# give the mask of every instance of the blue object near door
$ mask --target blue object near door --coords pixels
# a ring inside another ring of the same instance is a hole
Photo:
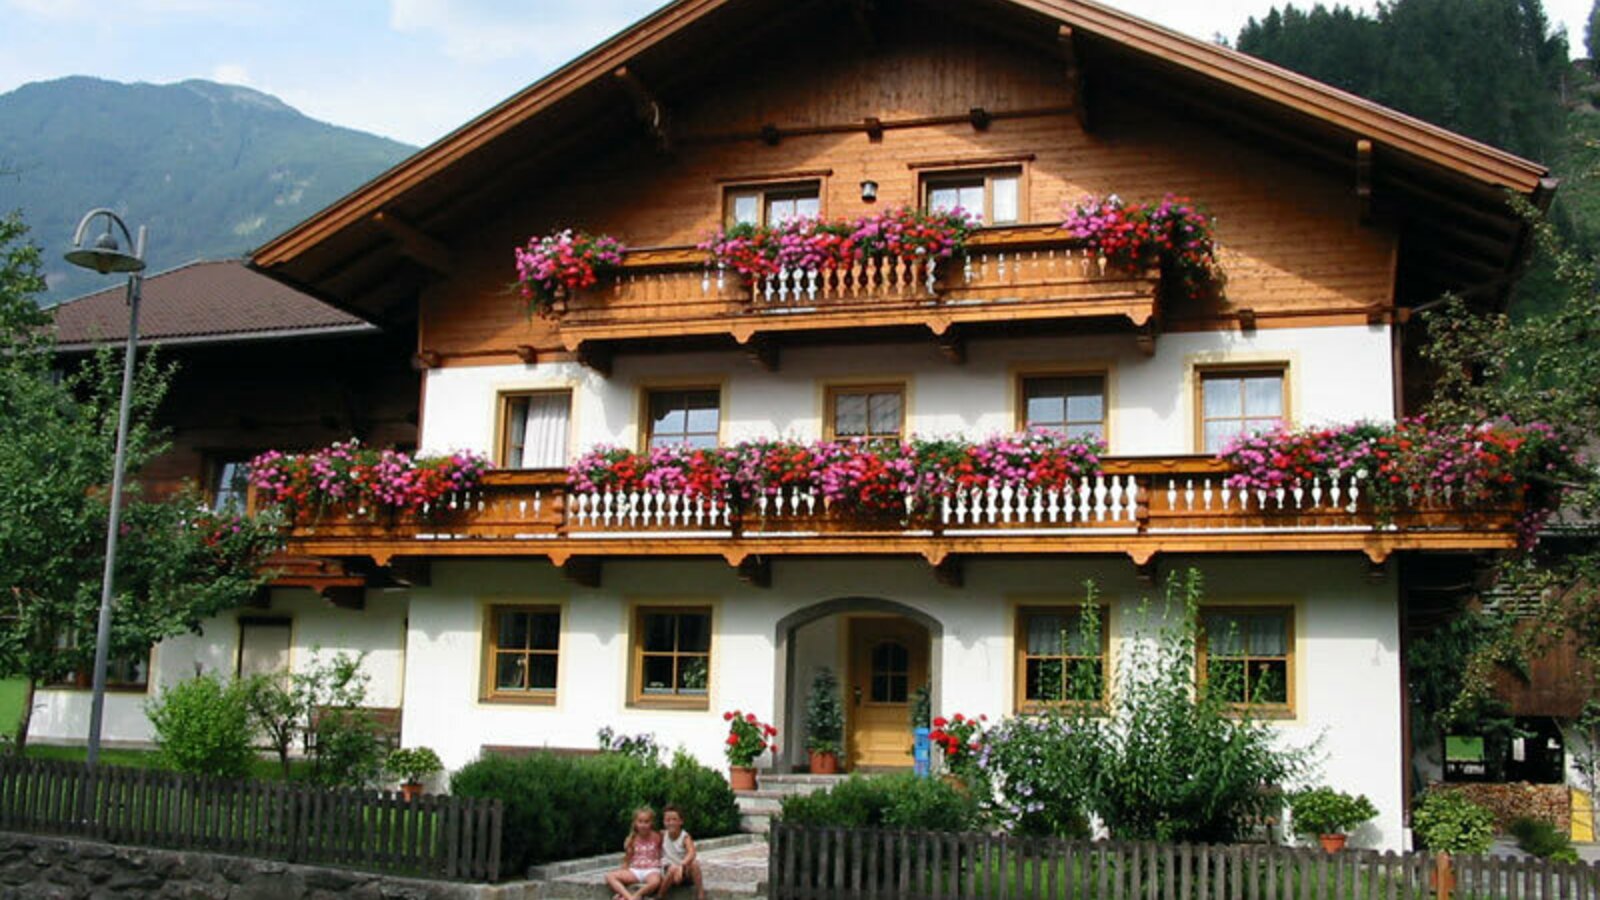
[[[930,754],[931,750],[930,729],[925,727],[914,728],[914,744],[913,748],[914,774],[919,777],[928,777],[930,773]]]

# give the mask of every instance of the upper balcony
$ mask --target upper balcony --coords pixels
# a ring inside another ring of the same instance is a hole
[[[1242,491],[1228,486],[1229,466],[1213,457],[1106,458],[1101,472],[1052,491],[973,490],[924,507],[873,514],[832,508],[814,493],[783,491],[740,510],[725,499],[691,499],[653,492],[581,493],[569,489],[565,470],[487,472],[480,485],[413,516],[379,517],[352,508],[300,514],[289,532],[289,552],[305,556],[369,558],[381,566],[403,558],[543,556],[558,564],[620,557],[720,557],[738,566],[786,555],[911,555],[940,566],[976,554],[1124,554],[1142,567],[1159,553],[1262,552],[1361,552],[1376,565],[1401,550],[1504,550],[1516,547],[1519,508],[1470,506],[1446,494],[1418,496],[1405,510],[1379,514],[1356,477],[1274,491]]]
[[[641,249],[627,252],[620,274],[602,277],[598,285],[566,299],[557,309],[560,338],[570,352],[609,343],[649,339],[730,336],[741,346],[781,333],[881,328],[925,328],[940,339],[954,338],[959,326],[1090,319],[1121,321],[1146,333],[1159,314],[1160,274],[1155,269],[1128,273],[1109,266],[1055,224],[987,228],[971,235],[965,258],[908,262],[876,259],[843,270],[787,272],[754,281],[708,266],[705,252],[692,248]]]

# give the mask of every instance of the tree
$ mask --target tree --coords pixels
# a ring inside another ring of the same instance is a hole
[[[1600,41],[1600,0],[1592,5],[1586,24],[1585,33],[1585,48],[1592,66],[1597,57],[1596,51],[1597,41]]]
[[[0,219],[0,423],[0,620],[0,677],[23,678],[27,684],[15,747],[20,754],[25,744],[36,688],[92,666],[121,378],[119,352],[108,349],[67,373],[58,373],[48,317],[31,299],[43,288],[39,250],[25,242],[26,228],[18,215]],[[174,370],[150,355],[140,363],[134,391],[127,454],[129,474],[116,572],[111,651],[117,657],[142,657],[161,639],[199,630],[202,621],[249,599],[264,581],[260,565],[277,543],[277,523],[272,517],[253,519],[209,513],[192,487],[163,500],[143,497],[136,478],[140,467],[165,448],[154,417]]]
[[[263,735],[278,756],[284,779],[291,775],[290,753],[298,740],[311,763],[311,779],[325,785],[364,786],[374,780],[382,763],[382,741],[368,711],[364,709],[369,677],[361,668],[365,656],[340,653],[324,661],[317,661],[302,671],[253,675],[241,684],[252,725]]]

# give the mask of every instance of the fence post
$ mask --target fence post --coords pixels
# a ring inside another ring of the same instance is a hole
[[[1450,854],[1441,852],[1435,855],[1433,875],[1433,883],[1435,900],[1451,900],[1455,884],[1455,876],[1452,865]]]

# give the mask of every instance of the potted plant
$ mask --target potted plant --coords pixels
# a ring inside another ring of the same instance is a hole
[[[838,770],[838,758],[844,729],[844,713],[837,679],[829,668],[824,667],[818,670],[813,680],[806,710],[807,748],[809,752],[809,769],[812,774],[836,774]]]
[[[770,739],[777,735],[777,728],[760,721],[754,713],[745,713],[735,710],[724,714],[724,718],[729,724],[729,732],[726,742],[725,751],[730,764],[730,785],[734,791],[747,791],[756,789],[756,780],[754,763],[757,758],[771,748]]]
[[[385,767],[389,773],[401,781],[401,791],[404,798],[409,801],[420,795],[423,789],[423,780],[443,770],[442,762],[434,751],[426,746],[414,748],[399,748],[391,752],[385,762]]]
[[[1365,795],[1349,795],[1324,786],[1295,793],[1290,798],[1293,827],[1296,833],[1307,837],[1316,836],[1325,851],[1332,853],[1344,848],[1349,832],[1377,815],[1377,811]]]
[[[914,773],[919,777],[927,777],[931,770],[931,687],[925,684],[918,687],[913,694],[911,705],[911,723],[913,735],[913,749]]]

